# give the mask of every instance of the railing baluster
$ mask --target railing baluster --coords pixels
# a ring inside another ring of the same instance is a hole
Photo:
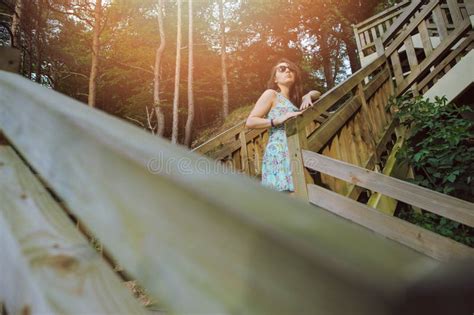
[[[433,48],[428,31],[427,25],[425,20],[424,20],[419,24],[418,29],[421,38],[423,49],[424,49],[425,57],[427,57],[432,53],[433,49]]]
[[[445,19],[443,16],[443,13],[441,8],[438,4],[433,10],[432,12],[434,21],[439,34],[440,40],[442,41],[448,36],[448,32]]]
[[[405,39],[404,43],[406,50],[408,60],[410,67],[411,70],[413,70],[418,66],[418,62],[414,46],[413,41],[411,36],[409,36]]]
[[[461,13],[457,0],[447,0],[447,2],[449,9],[450,14],[454,24],[454,27],[457,27],[462,21],[462,17]]]

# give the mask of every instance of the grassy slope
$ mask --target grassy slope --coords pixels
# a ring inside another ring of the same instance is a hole
[[[227,118],[223,123],[221,121],[217,121],[207,128],[199,132],[195,138],[192,143],[192,149],[207,141],[213,137],[234,126],[247,118],[250,112],[254,105],[252,104],[244,106],[240,107],[231,112]]]

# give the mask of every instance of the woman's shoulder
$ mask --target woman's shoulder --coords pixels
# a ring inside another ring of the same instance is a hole
[[[269,89],[265,90],[262,94],[262,96],[265,96],[274,97],[278,94],[277,91],[276,91],[273,89]]]

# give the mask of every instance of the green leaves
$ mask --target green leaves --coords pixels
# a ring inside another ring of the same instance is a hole
[[[402,124],[410,128],[410,135],[397,156],[412,165],[416,173],[421,175],[415,178],[415,183],[440,192],[447,193],[469,200],[473,200],[471,175],[474,171],[474,150],[469,143],[473,138],[473,122],[463,118],[461,114],[473,111],[467,106],[457,106],[451,103],[448,104],[446,97],[435,97],[434,101],[420,97],[412,97],[405,95],[399,98],[391,100],[392,105],[396,108],[397,112],[396,116]],[[464,186],[461,190],[457,188]]]
[[[463,118],[462,114],[473,111],[467,106],[458,106],[447,102],[445,97],[436,97],[434,102],[420,97],[413,98],[406,95],[397,99],[391,99],[391,104],[397,112],[396,116],[402,124],[410,128],[410,135],[398,153],[397,157],[413,166],[415,177],[411,182],[424,187],[474,202],[473,176],[474,172],[474,148],[471,143],[474,137],[472,121]],[[431,213],[425,212],[421,214],[408,210],[399,212],[399,216],[413,223],[470,246],[474,246],[474,233],[473,229],[458,223]]]

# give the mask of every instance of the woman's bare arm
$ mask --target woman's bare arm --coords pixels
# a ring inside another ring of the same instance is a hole
[[[260,97],[257,101],[254,107],[250,113],[246,121],[246,127],[252,129],[267,128],[271,126],[270,120],[263,118],[271,109],[275,99],[276,93],[273,89],[267,89]]]

